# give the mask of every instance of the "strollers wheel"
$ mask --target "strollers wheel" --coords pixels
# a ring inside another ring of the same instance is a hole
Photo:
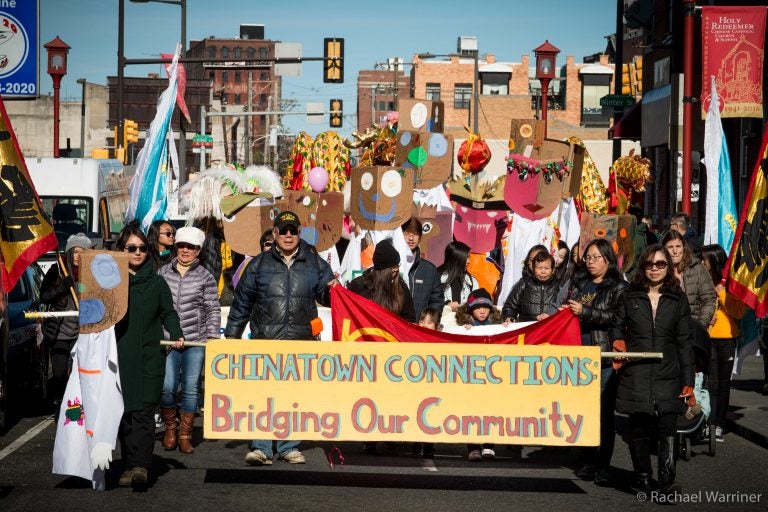
[[[709,446],[709,456],[715,456],[716,450],[716,442],[715,427],[711,425],[710,429]]]
[[[691,442],[690,438],[684,435],[679,435],[678,444],[679,459],[686,461],[690,461],[691,446]]]

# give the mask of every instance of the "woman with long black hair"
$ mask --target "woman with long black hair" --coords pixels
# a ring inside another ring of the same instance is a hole
[[[470,247],[463,243],[458,241],[454,241],[446,245],[443,264],[437,268],[443,286],[445,305],[449,306],[452,312],[456,312],[460,305],[465,303],[470,293],[475,289],[479,287],[477,280],[467,272],[467,268],[469,261]]]

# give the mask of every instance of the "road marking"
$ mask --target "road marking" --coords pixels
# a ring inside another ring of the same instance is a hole
[[[437,472],[438,470],[435,466],[433,460],[429,459],[424,459],[422,463],[422,468],[427,471]]]
[[[1,451],[0,449],[0,460],[11,454],[37,435],[55,421],[54,420],[52,415],[30,429]]]

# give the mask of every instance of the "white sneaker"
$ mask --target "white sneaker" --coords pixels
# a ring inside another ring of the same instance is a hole
[[[273,462],[271,458],[266,456],[266,454],[260,450],[254,449],[246,454],[245,459],[246,464],[254,466],[268,465],[272,465]]]
[[[494,459],[495,457],[495,452],[493,449],[489,448],[483,448],[481,454],[483,459]]]
[[[723,434],[723,430],[721,426],[716,426],[715,428],[715,432],[716,442],[724,442]]]

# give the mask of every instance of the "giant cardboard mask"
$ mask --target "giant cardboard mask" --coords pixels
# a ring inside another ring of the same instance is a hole
[[[490,251],[500,244],[500,241],[508,222],[507,212],[503,210],[480,210],[464,205],[456,204],[453,231],[454,238],[470,247],[471,251],[477,253],[482,253]]]
[[[102,331],[113,326],[124,317],[127,311],[129,283],[128,272],[129,254],[125,252],[85,250],[80,257],[80,269],[78,286],[80,307],[80,333],[87,334]]]
[[[398,132],[405,130],[407,131],[426,132],[443,132],[444,112],[443,101],[430,101],[428,100],[401,98],[398,103],[399,110],[398,127]]]
[[[398,228],[411,217],[413,198],[413,169],[403,169],[387,166],[353,167],[350,179],[352,183],[351,188],[351,217],[362,229],[371,230],[389,230]]]
[[[309,191],[302,191],[286,190],[284,193],[285,209],[292,211],[298,215],[301,223],[301,239],[314,246],[319,251],[329,250],[341,237],[343,218],[343,194],[339,192],[331,192],[317,193]]]
[[[450,177],[453,161],[453,136],[437,133],[422,133],[410,131],[399,130],[397,134],[395,165],[404,168],[414,168],[414,189],[429,189],[441,184]]]
[[[453,212],[444,211],[446,212],[437,212],[434,218],[425,219],[427,218],[418,219],[422,222],[423,234],[419,244],[421,257],[438,266],[443,265],[445,254],[445,248],[449,243],[453,241]]]
[[[283,202],[274,203],[270,200],[256,199],[238,211],[230,217],[224,217],[222,221],[225,238],[232,250],[238,253],[250,256],[255,256],[261,252],[259,241],[264,232],[272,229],[275,216],[285,208]]]
[[[593,214],[584,212],[580,218],[581,232],[579,244],[581,252],[591,240],[599,238],[607,239],[616,253],[619,267],[623,272],[629,271],[635,259],[634,240],[634,234],[636,227],[636,217],[632,215]]]

